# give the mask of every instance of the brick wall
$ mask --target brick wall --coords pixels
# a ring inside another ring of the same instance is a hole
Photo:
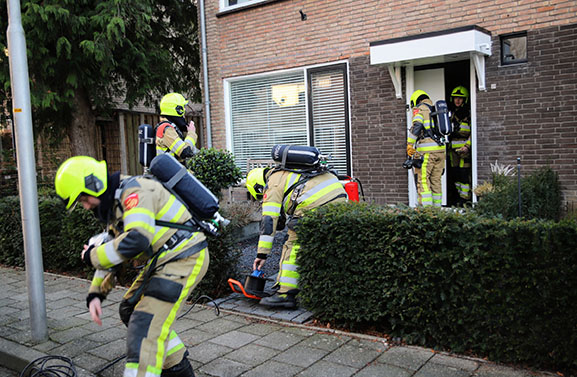
[[[575,69],[577,5],[574,1],[454,1],[346,1],[311,0],[307,1],[281,1],[219,16],[218,1],[206,2],[209,85],[211,101],[211,121],[213,144],[216,148],[226,148],[223,94],[223,79],[246,75],[349,59],[350,66],[351,116],[353,169],[372,199],[382,203],[408,202],[406,171],[399,166],[404,159],[405,125],[404,100],[395,99],[393,86],[386,68],[369,65],[369,42],[477,24],[493,34],[493,56],[486,61],[487,87],[496,82],[498,88],[478,94],[479,142],[479,180],[488,178],[490,162],[514,163],[520,149],[525,171],[550,162],[564,165],[560,171],[567,201],[576,199],[575,148],[576,82]],[[499,35],[518,31],[528,31],[529,64],[499,68]],[[512,95],[516,106],[515,110],[504,101]],[[307,21],[300,21],[300,9],[307,14]],[[557,147],[560,153],[553,159]],[[563,89],[565,96],[557,95]],[[547,135],[544,130],[554,131]]]
[[[352,149],[353,170],[354,176],[360,178],[367,198],[379,203],[408,203],[407,171],[400,166],[406,157],[405,149],[406,139],[406,117],[404,100],[396,98],[390,76],[387,70],[381,67],[369,65],[369,56],[363,56],[350,59],[350,95],[351,99]]]
[[[548,165],[559,172],[566,202],[577,202],[577,24],[557,26],[529,31],[527,45],[528,63],[510,66],[499,66],[499,38],[494,36],[493,43],[498,49],[486,63],[486,79],[487,91],[478,93],[478,156],[479,180],[487,179],[490,175],[490,164],[497,160],[501,163],[516,165],[517,156],[521,158],[522,173],[526,173],[539,167]]]

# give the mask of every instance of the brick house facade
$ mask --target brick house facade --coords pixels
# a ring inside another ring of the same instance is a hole
[[[413,73],[429,69],[441,68],[447,85],[462,79],[473,93],[475,118],[475,153],[474,184],[490,178],[490,164],[496,162],[513,165],[521,158],[524,174],[538,167],[549,165],[559,172],[565,203],[577,202],[577,21],[577,4],[572,1],[422,1],[416,2],[343,0],[338,2],[323,0],[220,0],[205,2],[205,13],[210,100],[212,144],[217,148],[236,149],[234,145],[235,93],[232,87],[237,82],[304,67],[305,82],[316,68],[340,63],[345,66],[346,138],[350,173],[361,180],[367,197],[378,203],[410,203],[410,179],[401,165],[405,158],[407,114],[407,93],[413,82]],[[490,39],[489,51],[476,62],[465,54],[446,56],[430,64],[425,60],[408,60],[395,65],[398,83],[386,64],[374,64],[371,47],[384,43],[422,38],[424,49],[428,40],[426,36],[472,26]],[[504,65],[501,48],[503,38],[518,32],[526,43],[526,60]],[[310,128],[313,103],[309,96],[307,121]]]

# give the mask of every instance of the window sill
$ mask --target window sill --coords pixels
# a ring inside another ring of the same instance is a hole
[[[216,14],[217,19],[218,18],[231,14],[240,12],[254,8],[255,8],[268,5],[274,3],[280,2],[286,0],[266,0],[261,2],[252,4],[248,4],[244,6],[242,6],[236,7],[232,9],[228,9],[221,11]]]

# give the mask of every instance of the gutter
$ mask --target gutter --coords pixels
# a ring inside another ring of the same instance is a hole
[[[207,147],[210,148],[212,147],[212,132],[211,128],[210,105],[209,86],[209,82],[207,62],[206,32],[205,17],[204,0],[199,0],[200,25],[201,35],[202,60],[203,72],[204,95],[205,113],[205,120],[207,136]]]

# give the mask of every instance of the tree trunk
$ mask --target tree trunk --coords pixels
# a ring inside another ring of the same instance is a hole
[[[79,88],[76,93],[75,100],[75,112],[72,120],[67,130],[67,133],[69,138],[72,155],[82,155],[91,156],[98,159],[101,159],[101,139],[99,129],[96,125],[96,118],[91,106],[86,90]]]

